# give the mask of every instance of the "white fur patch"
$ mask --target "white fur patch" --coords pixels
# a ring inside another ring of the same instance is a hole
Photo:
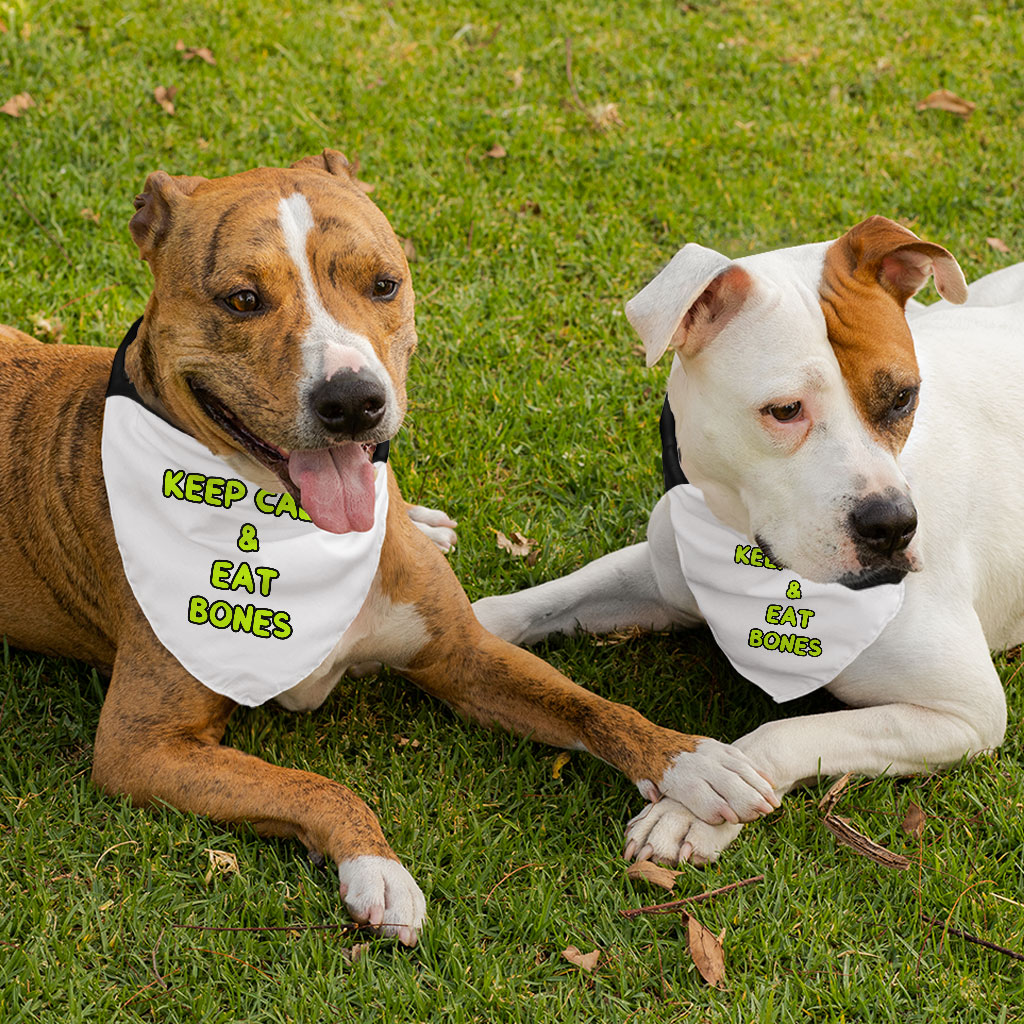
[[[403,944],[410,946],[416,945],[426,917],[426,904],[422,891],[409,873],[398,861],[383,857],[367,855],[341,862],[338,866],[341,893],[350,914],[355,921],[368,924],[385,935],[398,937]]]
[[[394,392],[390,377],[366,336],[339,323],[327,311],[317,290],[313,279],[307,251],[308,236],[315,226],[312,210],[305,196],[296,192],[281,199],[278,206],[279,220],[288,254],[298,270],[304,299],[310,318],[310,323],[303,342],[304,379],[311,384],[330,378],[342,367],[353,369],[367,368],[379,378],[386,391],[386,418],[397,418]],[[381,425],[387,429],[387,422]]]

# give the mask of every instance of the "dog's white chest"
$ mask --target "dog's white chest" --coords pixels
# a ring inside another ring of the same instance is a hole
[[[773,565],[764,552],[712,516],[699,489],[687,484],[669,490],[670,513],[683,574],[718,643],[736,669],[779,702],[795,699],[829,683],[881,634],[903,604],[904,584],[878,586],[857,592],[839,584],[818,584]]]
[[[128,581],[156,636],[185,669],[211,689],[249,707],[262,704],[306,679],[329,658],[365,603],[376,574],[386,527],[388,495],[385,465],[377,464],[374,526],[370,531],[329,534],[308,521],[288,494],[272,494],[233,474],[229,466],[192,438],[170,426],[128,397],[112,396],[106,401],[102,442],[103,470],[115,533]]]

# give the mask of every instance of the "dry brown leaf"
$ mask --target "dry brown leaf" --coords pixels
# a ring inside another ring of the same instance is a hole
[[[966,100],[947,89],[939,89],[930,94],[915,106],[918,111],[929,109],[937,109],[953,113],[966,119],[970,117],[976,108],[976,103]]]
[[[912,801],[909,806],[906,814],[901,824],[902,829],[906,833],[920,839],[923,833],[926,819],[926,816],[921,807]]]
[[[210,866],[204,878],[205,884],[209,885],[215,874],[226,876],[241,874],[236,855],[227,851],[211,849],[204,851],[208,854]]]
[[[37,105],[28,92],[23,92],[12,97],[0,107],[0,112],[16,118],[21,116],[24,111]]]
[[[521,215],[527,215],[540,216],[542,211],[539,203],[535,201],[529,200],[520,205],[518,212]]]
[[[512,71],[506,72],[506,76],[511,82],[513,90],[517,90],[522,87],[524,80],[524,68],[519,66]]]
[[[349,947],[342,947],[340,951],[342,958],[349,963],[357,963],[370,947],[370,943],[360,943]]]
[[[996,251],[1001,253],[1008,254],[1010,250],[1009,246],[1001,239],[997,237],[988,237],[986,240],[987,244]]]
[[[408,262],[412,263],[418,261],[418,255],[414,244],[411,238],[400,238],[400,242],[404,253]]]
[[[579,967],[585,971],[590,972],[594,970],[600,957],[600,951],[596,949],[590,953],[584,955],[576,946],[570,946],[563,950],[561,955],[571,963]]]
[[[670,891],[674,889],[675,879],[681,872],[663,866],[648,860],[644,860],[631,864],[627,869],[627,877],[635,881],[645,881]]]
[[[624,126],[624,122],[621,118],[616,103],[608,103],[604,104],[598,104],[588,109],[586,113],[594,128],[600,131],[607,131],[614,127]]]
[[[560,779],[562,770],[571,760],[571,752],[567,751],[561,751],[555,758],[552,767],[552,779]]]
[[[96,224],[100,224],[100,214],[97,212],[89,208],[84,208],[80,210],[80,214],[83,218],[91,221]]]
[[[689,952],[698,971],[710,987],[721,990],[725,988],[724,950],[722,943],[725,934],[724,929],[720,936],[716,936],[692,915],[685,911],[681,914],[687,925]]]
[[[526,537],[517,531],[513,531],[510,539],[501,531],[496,531],[496,542],[499,549],[504,550],[515,556],[524,557],[532,555],[537,545],[537,541]]]
[[[878,844],[853,827],[849,820],[829,813],[823,818],[823,824],[840,842],[849,847],[856,853],[884,866],[900,870],[905,870],[910,867],[910,860]]]
[[[153,93],[154,98],[164,111],[172,116],[176,112],[173,101],[178,91],[176,86],[165,87],[161,85],[154,88]]]
[[[65,326],[62,321],[54,317],[48,317],[40,313],[34,315],[30,318],[34,328],[39,336],[39,340],[50,343],[59,344],[63,341],[65,333]]]
[[[791,53],[781,59],[782,64],[806,66],[821,55],[821,48],[812,46],[811,50]]]
[[[819,808],[823,813],[828,814],[834,807],[853,776],[853,772],[848,772],[837,780],[829,789],[819,803]]]
[[[216,66],[216,61],[210,49],[206,47],[187,47],[183,40],[179,38],[175,44],[175,49],[181,53],[183,61],[189,61],[194,58],[198,57],[209,65]]]
[[[5,22],[0,18],[0,34],[7,34],[8,29]]]
[[[206,150],[209,146],[209,141],[203,137],[199,137],[197,140],[197,145],[200,150]]]
[[[485,155],[493,159],[504,159],[507,155],[507,150],[499,143],[495,143],[486,153]]]

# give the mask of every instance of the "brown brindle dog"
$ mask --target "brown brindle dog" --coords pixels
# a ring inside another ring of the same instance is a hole
[[[416,342],[410,274],[403,252],[385,218],[355,184],[344,156],[329,150],[284,169],[258,169],[218,180],[153,173],[137,201],[130,231],[155,280],[136,340],[126,349],[125,370],[145,407],[207,448],[247,481],[297,498],[319,528],[339,534],[373,525],[373,475],[366,449],[395,435],[406,409],[405,377]],[[45,346],[11,328],[0,327],[0,632],[19,648],[84,659],[112,673],[95,741],[93,780],[109,794],[127,794],[138,805],[161,802],[230,823],[249,823],[265,836],[292,836],[338,865],[342,894],[353,917],[413,945],[424,922],[424,897],[387,843],[371,810],[348,789],[326,778],[268,763],[220,744],[235,702],[202,685],[158,640],[125,578],[101,467],[101,434],[113,349]],[[559,746],[589,751],[626,773],[648,800],[668,793],[711,822],[752,820],[776,803],[769,784],[730,746],[656,727],[633,710],[589,694],[536,657],[485,632],[440,551],[410,519],[390,468],[386,533],[373,585],[356,618],[320,667],[277,699],[286,707],[303,710],[320,705],[347,667],[373,661],[386,663],[466,716]]]

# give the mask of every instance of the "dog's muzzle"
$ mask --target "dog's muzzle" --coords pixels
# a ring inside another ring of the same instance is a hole
[[[316,385],[309,394],[309,405],[318,423],[332,436],[356,439],[361,439],[381,422],[386,411],[387,394],[383,384],[374,373],[362,369],[354,372],[342,371]]]

